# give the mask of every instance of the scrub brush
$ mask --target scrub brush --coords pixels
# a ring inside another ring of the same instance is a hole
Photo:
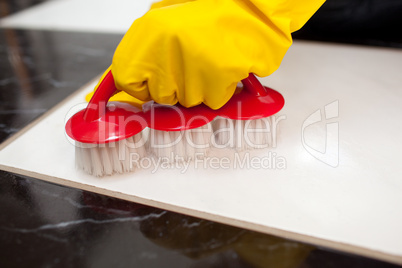
[[[149,156],[151,154],[158,158],[162,158],[170,162],[192,159],[198,156],[205,156],[209,148],[212,135],[212,128],[210,123],[215,117],[214,111],[204,105],[199,105],[195,107],[186,108],[178,104],[173,106],[161,105],[154,103],[147,103],[142,111],[128,104],[118,102],[107,105],[109,98],[117,91],[111,71],[109,71],[95,92],[88,104],[87,108],[73,115],[68,121],[65,129],[69,137],[76,141],[76,167],[96,176],[110,175],[114,173],[121,173],[133,171],[135,167],[133,160]]]
[[[261,85],[253,74],[242,81],[244,89],[235,95],[221,109],[213,110],[203,104],[190,108],[186,108],[178,104],[172,106],[156,104],[152,102],[145,104],[142,110],[128,104],[118,102],[107,105],[109,99],[116,91],[114,80],[111,72],[109,71],[95,92],[86,109],[82,110],[71,117],[66,124],[66,134],[76,141],[76,166],[88,173],[96,176],[100,176],[133,171],[135,167],[132,162],[133,156],[137,158],[148,157],[151,153],[154,157],[166,159],[170,163],[206,156],[211,146],[216,144],[215,137],[219,144],[223,143],[220,134],[223,128],[229,126],[229,132],[234,140],[245,141],[249,138],[246,128],[255,129],[264,126],[264,120],[279,111],[284,105],[283,97],[277,92]],[[260,146],[265,144],[267,139],[256,131],[252,140]],[[214,132],[210,123],[215,119]],[[236,141],[235,145],[239,147],[241,143]],[[216,123],[219,119],[222,123]],[[251,149],[257,147],[252,145]]]
[[[271,127],[272,125],[271,116],[280,111],[284,105],[284,98],[280,93],[268,87],[264,87],[252,73],[248,78],[242,80],[243,90],[235,92],[231,99],[221,108],[216,111],[219,115],[213,122],[213,126],[216,144],[218,148],[228,147],[237,149],[239,151],[247,149],[252,149],[265,148],[269,146],[272,138]]]
[[[138,108],[124,103],[112,103],[107,105],[109,99],[116,91],[113,77],[110,71],[104,78],[88,104],[87,108],[73,115],[68,121],[65,128],[67,135],[76,141],[75,151],[76,167],[83,170],[88,173],[97,176],[110,175],[114,173],[120,173],[133,171],[134,167],[130,162],[130,156],[137,153],[140,157],[147,155],[144,146],[146,139],[144,130],[147,126],[147,122],[140,116],[141,112]]]

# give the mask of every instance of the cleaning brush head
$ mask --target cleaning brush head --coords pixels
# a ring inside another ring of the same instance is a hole
[[[144,147],[145,141],[143,134],[144,132],[139,133],[126,139],[108,143],[98,144],[92,144],[76,142],[75,147],[76,163],[76,167],[90,174],[97,176],[111,175],[114,173],[122,173],[134,171],[136,166],[132,164],[132,161],[146,156],[146,152]]]
[[[102,81],[98,89],[94,94],[86,109],[80,111],[72,116],[67,122],[65,128],[66,132],[75,142],[76,166],[88,173],[97,176],[110,175],[114,173],[121,173],[134,170],[130,160],[133,155],[145,156],[143,130],[147,127],[147,123],[141,115],[142,111],[135,107],[124,103],[108,103],[109,98],[117,91],[114,82],[113,75],[109,72]]]
[[[243,89],[235,92],[231,99],[221,108],[216,112],[220,115],[214,120],[213,125],[215,139],[217,146],[221,148],[225,147],[234,148],[240,151],[247,149],[252,149],[265,148],[269,146],[271,141],[271,129],[272,123],[270,117],[280,111],[284,105],[284,98],[280,93],[268,87],[264,87],[252,73],[248,78],[242,80]]]
[[[169,162],[187,161],[189,159],[193,159],[198,156],[201,157],[206,155],[211,144],[212,130],[210,123],[216,116],[213,110],[202,104],[194,107],[186,108],[178,104],[172,106],[156,104],[152,104],[149,108],[144,108],[144,115],[150,128],[150,136],[148,142],[148,149],[155,157],[168,159]]]
[[[252,73],[247,79],[242,80],[243,90],[236,92],[230,100],[221,108],[216,111],[202,104],[187,109],[179,104],[173,105],[162,105],[152,102],[145,104],[142,110],[125,103],[108,103],[109,98],[116,92],[113,76],[110,71],[104,78],[88,104],[87,108],[73,115],[66,124],[66,132],[76,143],[76,166],[93,175],[100,176],[133,171],[135,167],[132,162],[140,158],[147,157],[151,154],[157,158],[161,158],[170,163],[205,157],[212,145],[220,148],[229,147],[241,150],[253,148],[265,148],[269,143],[269,134],[270,116],[278,112],[284,106],[284,100],[281,94],[267,87],[263,87]]]

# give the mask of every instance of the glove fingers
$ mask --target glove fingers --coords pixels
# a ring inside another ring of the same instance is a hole
[[[237,82],[247,77],[250,72],[263,76],[268,76],[278,68],[287,50],[292,42],[291,31],[299,26],[306,17],[305,13],[312,14],[322,1],[318,0],[310,0],[308,5],[302,2],[298,3],[292,0],[297,7],[285,5],[286,0],[250,0],[246,1],[216,0],[178,1],[165,1],[161,3],[183,3],[170,7],[152,9],[141,18],[135,21],[120,43],[113,58],[112,71],[115,78],[116,87],[141,100],[146,101],[152,99],[161,104],[174,104],[178,101],[184,106],[189,107],[203,103],[216,110],[224,105],[234,93]],[[297,6],[307,5],[309,12]]]
[[[112,70],[118,88],[141,100],[146,101],[152,99],[159,103],[166,104],[174,104],[178,101],[184,106],[189,107],[204,103],[214,109],[219,108],[225,104],[233,94],[237,83],[248,76],[249,72],[253,72],[261,76],[269,75],[279,67],[280,62],[291,42],[290,33],[287,35],[276,29],[269,27],[252,13],[246,11],[240,6],[229,0],[215,1],[206,0],[189,2],[172,8],[164,8],[151,10],[144,16],[135,22],[123,38],[115,53]]]

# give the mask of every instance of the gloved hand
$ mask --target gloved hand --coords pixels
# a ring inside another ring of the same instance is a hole
[[[170,0],[157,3],[145,15],[134,22],[116,49],[110,68],[115,80],[116,87],[141,101],[153,100],[162,104],[174,104],[178,102],[184,106],[189,107],[204,103],[213,109],[217,109],[224,105],[234,93],[237,83],[252,73],[261,77],[270,75],[278,68],[287,50],[292,43],[291,32],[298,30],[322,4],[325,0],[201,0],[191,1]],[[120,94],[123,101],[129,100],[124,94]]]

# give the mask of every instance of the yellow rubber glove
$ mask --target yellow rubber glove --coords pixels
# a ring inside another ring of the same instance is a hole
[[[158,3],[142,17],[135,21],[125,35],[116,50],[110,67],[115,80],[116,87],[141,101],[153,100],[163,104],[174,104],[178,102],[187,107],[194,106],[203,103],[214,109],[218,109],[226,103],[234,93],[237,83],[252,73],[262,77],[270,75],[278,68],[287,50],[292,42],[291,33],[301,28],[304,24],[324,2],[324,0],[203,0],[190,1],[171,0]]]

